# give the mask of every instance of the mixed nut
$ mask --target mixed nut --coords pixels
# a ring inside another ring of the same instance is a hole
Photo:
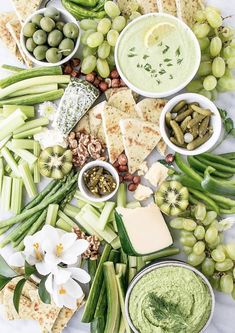
[[[165,119],[167,127],[170,129],[170,139],[172,143],[180,147],[185,148],[188,150],[193,150],[203,144],[211,137],[213,133],[213,129],[210,125],[210,121],[213,114],[211,110],[200,107],[199,103],[195,102],[191,103],[187,103],[184,99],[175,105],[171,111],[166,113]]]

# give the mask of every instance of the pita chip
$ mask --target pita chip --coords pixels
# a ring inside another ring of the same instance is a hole
[[[42,2],[42,0],[29,0],[31,1],[25,0],[11,0],[12,3],[15,9],[17,15],[21,23],[24,23],[25,19],[35,11],[38,9]]]
[[[122,14],[125,16],[131,16],[132,13],[138,10],[139,7],[138,0],[117,0],[117,3],[120,9]]]
[[[121,131],[123,138],[123,142],[126,155],[128,159],[128,167],[131,174],[135,173],[140,167],[143,162],[157,145],[161,137],[159,131],[159,127],[155,124],[138,119],[121,119],[120,124]]]
[[[136,117],[136,113],[135,108],[136,103],[134,98],[130,89],[126,89],[117,92],[110,97],[108,101],[108,105],[109,105],[116,108],[129,115],[129,117]]]
[[[177,12],[176,1],[174,0],[157,0],[157,1],[159,12],[167,13],[173,15],[173,16],[177,16]]]
[[[205,1],[201,0],[176,0],[177,14],[178,18],[179,18],[185,22],[188,26],[192,27],[195,21],[194,17],[196,12],[204,7],[203,2]]]
[[[102,111],[105,107],[106,105],[106,101],[103,101],[95,106],[91,109],[90,109],[88,113],[89,121],[90,133],[95,137],[97,137],[99,131],[102,126]]]
[[[75,132],[81,132],[89,134],[90,133],[89,118],[88,114],[85,114],[82,118],[77,124],[75,128]]]
[[[165,157],[166,156],[167,146],[167,145],[162,138],[161,139],[158,143],[156,148],[159,153],[162,157]]]
[[[159,125],[159,121],[162,109],[163,109],[166,104],[167,101],[163,99],[158,99],[146,98],[136,104],[135,109],[137,113],[138,116],[142,119],[146,121],[152,122],[158,125]]]
[[[145,14],[158,12],[159,11],[158,9],[157,0],[137,0],[139,5],[139,10],[141,14]]]
[[[109,88],[109,89],[105,91],[105,95],[107,100],[108,101],[112,95],[116,94],[116,93],[124,90],[128,90],[130,88],[126,87],[122,87],[118,88]],[[138,94],[133,91],[131,91],[134,99],[136,100],[134,101],[137,101],[139,96]]]

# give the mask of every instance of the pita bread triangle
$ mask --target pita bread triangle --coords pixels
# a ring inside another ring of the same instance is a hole
[[[126,155],[128,159],[128,167],[131,174],[135,173],[143,162],[157,145],[161,137],[159,131],[159,127],[155,124],[138,119],[122,119],[120,123],[121,132],[123,137],[123,142]]]
[[[108,105],[112,106],[118,109],[127,114],[129,114],[129,117],[136,117],[136,113],[135,108],[136,103],[131,90],[129,89],[124,89],[118,91],[112,95],[110,97],[108,101]]]
[[[25,19],[35,11],[38,9],[42,2],[42,0],[29,0],[31,1],[25,0],[11,0],[12,3],[15,9],[17,15],[22,24],[23,22],[24,24]]]

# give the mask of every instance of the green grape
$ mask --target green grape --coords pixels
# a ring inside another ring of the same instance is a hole
[[[108,62],[105,60],[98,58],[97,63],[97,70],[99,74],[102,78],[107,78],[109,76],[110,72],[110,70]]]
[[[83,58],[85,58],[90,55],[96,55],[97,49],[95,48],[91,48],[86,45],[85,44],[82,50],[82,54]]]
[[[181,230],[181,236],[183,237],[187,237],[187,236],[191,237],[193,234],[193,232],[188,231],[184,230]]]
[[[201,63],[198,70],[197,74],[200,76],[205,76],[211,74],[212,70],[212,65],[211,61],[204,61],[206,62],[201,62]]]
[[[229,270],[233,268],[234,266],[234,264],[232,260],[228,258],[227,258],[222,262],[217,262],[215,265],[215,269],[220,272],[224,272]]]
[[[201,81],[199,80],[194,80],[192,81],[188,84],[186,88],[188,92],[196,92],[202,89],[203,87],[203,85]]]
[[[94,55],[90,55],[88,56],[87,57],[83,59],[81,67],[81,72],[84,74],[88,74],[95,70],[96,64],[96,57]]]
[[[198,224],[194,221],[190,219],[183,219],[183,229],[187,231],[194,231],[197,225]]]
[[[207,10],[206,13],[206,18],[211,27],[215,29],[215,28],[219,28],[222,24],[222,20],[223,21],[221,16],[217,11],[213,10]]]
[[[138,11],[133,11],[129,18],[130,22],[131,21],[141,16],[141,13],[137,12]]]
[[[235,244],[227,244],[225,247],[227,255],[228,255],[230,259],[235,260]]]
[[[228,69],[235,69],[235,57],[232,57],[227,60]]]
[[[225,47],[222,51],[222,54],[223,58],[228,59],[235,56],[235,48],[234,48],[229,45],[230,46]]]
[[[104,35],[106,35],[111,28],[111,24],[112,26],[111,20],[107,18],[104,18],[100,20],[97,27],[97,31],[103,34]]]
[[[231,294],[232,298],[235,300],[235,283],[233,286],[233,290]]]
[[[227,76],[225,76],[221,77],[218,81],[218,86],[220,90],[225,91],[234,91],[235,89],[235,79],[226,77]]]
[[[214,275],[209,278],[209,279],[211,286],[215,289],[219,291],[220,285],[220,276],[216,274],[212,274]]]
[[[183,249],[184,253],[188,255],[193,252],[193,248],[188,246],[183,246]]]
[[[211,258],[212,257],[214,261],[219,262],[225,262],[223,261],[227,258],[226,257],[224,252],[217,248],[213,250],[211,254]]]
[[[213,222],[212,220],[211,226],[214,226],[218,231],[219,229],[219,224],[218,220],[214,220]]]
[[[199,225],[198,225],[194,231],[194,236],[199,240],[203,240],[205,236],[205,228],[203,226]]]
[[[81,42],[83,45],[87,45],[87,40],[89,36],[95,32],[95,30],[91,29],[88,30],[83,32],[82,36],[81,37]]]
[[[224,59],[221,57],[217,57],[213,60],[212,67],[212,72],[214,76],[218,78],[222,77],[225,73],[226,65]]]
[[[110,46],[107,41],[104,41],[98,48],[98,57],[102,59],[106,59],[109,56],[111,47]]]
[[[233,74],[231,70],[228,68],[226,68],[225,72],[224,77],[233,78]]]
[[[204,62],[211,61],[211,58],[209,54],[207,53],[203,54],[201,56],[201,62]]]
[[[203,51],[206,50],[209,46],[210,45],[210,41],[208,37],[204,37],[206,38],[202,38],[200,39],[199,37],[198,41],[202,52]]]
[[[112,1],[107,1],[104,6],[104,9],[106,13],[109,17],[114,18],[120,15],[120,10],[117,4],[116,4]]]
[[[170,226],[175,229],[183,229],[183,218],[175,218],[170,221]]]
[[[214,89],[210,92],[211,94],[211,100],[213,101],[217,99],[218,95],[218,93],[216,89]]]
[[[207,276],[212,276],[214,274],[215,268],[215,264],[213,260],[214,259],[209,258],[205,258],[205,259],[202,264],[202,273],[206,275]]]
[[[215,89],[216,85],[217,87],[217,82],[216,78],[212,75],[208,75],[207,78],[206,76],[203,82],[203,86],[205,90],[210,91],[214,89]]]
[[[110,46],[115,46],[118,38],[119,37],[119,33],[115,30],[111,29],[108,33],[107,36],[107,40]]]
[[[95,20],[91,19],[84,19],[80,21],[80,26],[82,30],[91,30],[89,29],[96,30],[97,28],[97,22]]]
[[[195,15],[195,17],[194,17],[197,22],[202,23],[206,20],[206,15],[205,11],[201,10],[198,10]]]
[[[212,57],[214,57],[218,55],[221,51],[222,47],[222,43],[221,39],[217,36],[213,38],[212,39],[210,43],[210,53]]]
[[[231,27],[223,27],[221,31],[220,32],[224,40],[231,40],[232,37],[233,39],[234,33],[234,29]]]
[[[110,53],[107,59],[106,59],[110,67],[114,67],[115,65],[115,58],[113,53],[111,51]]]
[[[200,221],[203,221],[206,217],[206,206],[204,204],[200,203],[198,203],[195,208],[194,213],[195,218]]]
[[[205,243],[202,241],[197,241],[193,247],[193,253],[195,253],[197,255],[201,255],[205,250]]]
[[[120,32],[124,29],[126,25],[126,21],[125,17],[121,16],[118,16],[114,18],[112,24],[112,29],[117,31]]]
[[[216,241],[218,234],[218,230],[214,227],[210,226],[206,231],[205,235],[205,239],[208,244],[211,244]]]
[[[204,261],[206,256],[205,253],[199,254],[201,255],[196,255],[195,253],[191,253],[191,255],[190,253],[187,260],[189,264],[193,266],[197,266],[199,265]]]
[[[222,292],[230,294],[231,292],[232,294],[233,288],[233,279],[230,275],[226,274],[222,276],[220,280],[220,287]]]
[[[196,238],[192,235],[188,236],[182,237],[181,236],[180,241],[182,245],[191,247],[194,246],[195,242],[196,244]]]
[[[205,9],[206,13],[211,12],[215,12],[221,15],[221,10],[218,8],[211,6],[207,6]]]
[[[220,239],[218,235],[216,239],[213,243],[209,243],[208,246],[211,250],[214,250],[220,243]]]
[[[235,280],[235,267],[233,270],[233,277]]]
[[[211,100],[212,99],[212,95],[211,92],[204,89],[203,89],[199,91],[199,95],[200,94],[206,97]]]
[[[206,23],[196,23],[195,25],[194,23],[193,30],[197,38],[203,38],[207,36],[210,31],[210,26]]]
[[[95,32],[88,36],[87,41],[87,45],[92,48],[95,48],[102,44],[104,40],[104,38],[103,34],[99,32]]]

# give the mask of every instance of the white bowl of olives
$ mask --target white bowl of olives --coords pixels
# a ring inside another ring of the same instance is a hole
[[[67,12],[53,7],[47,7],[34,12],[34,13],[27,18],[21,30],[20,40],[22,48],[27,57],[35,64],[46,66],[54,66],[63,64],[72,58],[78,49],[80,42],[80,37],[81,35],[80,28],[75,18]]]

